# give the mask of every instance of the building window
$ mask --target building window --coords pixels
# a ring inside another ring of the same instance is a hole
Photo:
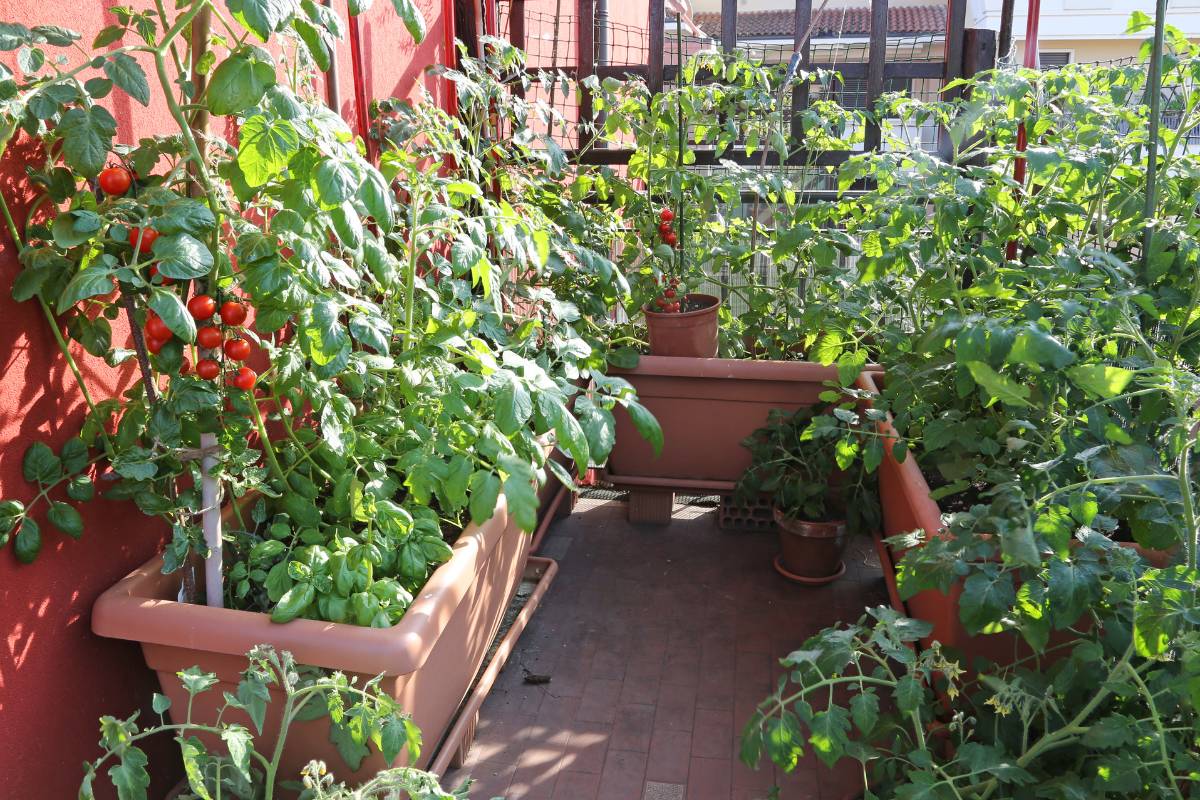
[[[1039,65],[1042,70],[1061,67],[1071,63],[1071,55],[1069,51],[1043,51],[1039,53]]]

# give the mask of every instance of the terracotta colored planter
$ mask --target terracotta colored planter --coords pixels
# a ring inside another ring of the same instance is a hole
[[[900,598],[894,565],[903,557],[905,551],[894,550],[882,539],[920,529],[929,537],[941,535],[944,528],[941,509],[931,497],[928,483],[911,455],[902,462],[896,460],[890,446],[884,446],[884,458],[879,470],[879,491],[883,514],[883,533],[876,533],[876,545],[892,605],[902,614],[931,623],[934,630],[920,642],[926,648],[935,641],[958,650],[964,656],[964,666],[969,666],[977,656],[1002,664],[1033,654],[1022,638],[1012,632],[996,634],[969,634],[961,621],[959,607],[963,586],[962,580],[954,582],[947,594],[935,589],[925,590],[904,601]],[[1133,549],[1155,566],[1164,566],[1169,560],[1170,553],[1142,548],[1134,543],[1120,543]],[[878,394],[883,378],[883,372],[863,371],[857,381],[859,388]],[[879,433],[891,440],[899,438],[889,417],[877,423]],[[1051,643],[1057,635],[1070,635],[1069,631],[1052,634]]]
[[[608,459],[607,479],[618,485],[730,491],[751,464],[751,455],[741,442],[766,423],[771,409],[791,411],[818,402],[819,394],[827,389],[823,382],[837,379],[836,369],[807,362],[750,361],[731,359],[708,359],[643,356],[635,369],[612,371],[636,387],[639,401],[656,416],[663,430],[664,443],[660,457],[655,455],[652,446],[639,435],[626,412],[616,409],[616,444]]]
[[[844,521],[814,522],[788,518],[775,508],[773,514],[779,534],[781,552],[776,561],[776,568],[786,577],[798,583],[813,585],[823,585],[837,579],[845,570],[842,558],[847,542],[847,534]]]
[[[643,307],[648,333],[651,355],[664,356],[702,358],[714,358],[718,352],[718,320],[721,301],[715,296],[704,294],[688,294],[684,296],[686,304],[710,303],[704,307],[697,310],[677,313],[664,313],[653,310],[649,305]]]
[[[147,664],[158,673],[163,692],[172,699],[172,715],[188,703],[175,672],[194,665],[217,674],[221,684],[195,699],[194,720],[214,719],[223,691],[233,692],[245,663],[244,654],[256,644],[267,643],[292,652],[298,663],[347,672],[363,681],[382,674],[381,688],[397,700],[423,732],[424,748],[415,766],[428,765],[478,671],[510,599],[524,573],[531,538],[510,521],[502,494],[493,517],[481,526],[471,525],[461,533],[450,560],[435,571],[400,622],[387,630],[303,619],[283,624],[272,623],[267,614],[178,603],[179,575],[161,573],[161,556],[151,560],[100,596],[93,609],[92,628],[98,635],[140,642]],[[340,780],[364,780],[386,766],[377,752],[365,759],[357,772],[351,772],[330,742],[327,718],[292,725],[282,763],[282,774],[294,777],[311,758],[323,759]],[[274,696],[263,732],[268,743],[276,738],[283,701]]]

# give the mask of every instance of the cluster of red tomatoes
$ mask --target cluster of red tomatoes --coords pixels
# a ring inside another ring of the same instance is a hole
[[[675,217],[674,211],[667,207],[663,207],[659,213],[660,221],[658,230],[662,241],[670,247],[674,248],[678,242],[677,235],[671,223]]]
[[[219,322],[225,327],[239,327],[246,321],[248,314],[247,305],[235,300],[228,300],[221,304],[219,311],[215,300],[206,293],[191,298],[187,305],[188,311],[196,322],[208,322],[219,313]],[[222,327],[210,323],[197,329],[197,344],[204,351],[221,351],[230,362],[242,362],[250,357],[252,348],[248,340],[235,336],[227,339]],[[172,339],[173,333],[162,319],[152,312],[148,316],[144,331],[147,349],[153,353],[158,353],[166,343]],[[242,365],[230,374],[228,380],[229,385],[242,390],[249,390],[254,387],[257,377],[255,370]],[[216,353],[211,353],[197,361],[195,370],[198,377],[207,380],[215,380],[221,373],[221,364],[210,356]],[[190,362],[184,357],[180,371],[182,375],[190,370]]]
[[[215,299],[206,294],[198,294],[187,302],[187,311],[197,323],[209,322],[197,330],[196,343],[207,354],[198,360],[195,367],[197,377],[207,380],[215,380],[222,372],[221,364],[211,356],[223,354],[230,362],[243,362],[251,356],[251,343],[237,335],[227,339],[221,326],[235,328],[244,325],[248,315],[247,305],[235,300],[227,300],[218,307]],[[123,166],[112,166],[101,171],[97,179],[99,187],[107,196],[122,196],[133,186],[133,174]],[[150,353],[157,354],[174,336],[171,328],[152,310],[148,315],[144,330],[145,346]],[[158,232],[149,226],[130,230],[129,243],[142,254],[151,254]],[[253,389],[258,376],[252,368],[243,365],[231,372],[227,379],[230,386],[247,391]],[[159,276],[157,266],[151,265],[148,270],[150,281],[163,285],[169,285],[174,282],[168,276]],[[186,355],[182,360],[179,374],[186,374],[192,367]],[[211,323],[215,315],[219,317],[220,326]]]
[[[677,297],[679,282],[678,278],[674,277],[669,278],[664,274],[662,282],[668,285],[659,296],[654,301],[659,311],[663,313],[676,313],[680,311],[681,303]]]

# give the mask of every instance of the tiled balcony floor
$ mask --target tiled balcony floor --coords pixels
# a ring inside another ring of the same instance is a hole
[[[799,646],[808,635],[838,620],[857,620],[865,606],[887,602],[880,572],[869,541],[853,542],[846,556],[847,574],[823,589],[794,586],[776,574],[770,563],[776,551],[775,534],[719,531],[714,509],[679,506],[669,527],[632,526],[625,521],[625,503],[582,499],[572,517],[553,524],[540,553],[559,561],[560,571],[481,710],[477,736],[465,767],[447,774],[444,786],[453,787],[470,774],[476,781],[471,798],[562,798],[566,800],[757,800],[778,780],[782,800],[839,800],[856,796],[862,778],[852,769],[826,770],[808,754],[794,774],[775,773],[768,764],[754,772],[736,760],[738,732],[781,673],[776,660]],[[550,676],[548,684],[526,684],[526,674]]]

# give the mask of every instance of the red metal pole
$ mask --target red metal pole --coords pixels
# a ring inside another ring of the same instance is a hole
[[[1038,42],[1040,18],[1040,0],[1029,0],[1027,18],[1023,64],[1027,68],[1039,68],[1038,54],[1039,50]],[[1014,179],[1020,188],[1023,184],[1026,173],[1026,160],[1019,156],[1015,161],[1014,168]],[[1018,127],[1017,152],[1024,152],[1027,148],[1027,136],[1025,126],[1023,122]],[[1014,239],[1008,243],[1007,252],[1007,258],[1011,260],[1016,258],[1017,243]],[[1022,191],[1018,188],[1018,194]]]
[[[361,43],[359,20],[357,16],[349,16],[349,32],[355,99],[355,108],[358,131],[365,143],[368,160],[374,162],[376,150],[374,143],[370,136],[368,109]]]
[[[445,66],[452,69],[456,66],[457,60],[454,0],[442,0],[442,14],[444,30],[444,56],[443,61]],[[456,116],[458,110],[456,84],[451,81],[444,81],[446,93],[444,107],[447,113]]]

